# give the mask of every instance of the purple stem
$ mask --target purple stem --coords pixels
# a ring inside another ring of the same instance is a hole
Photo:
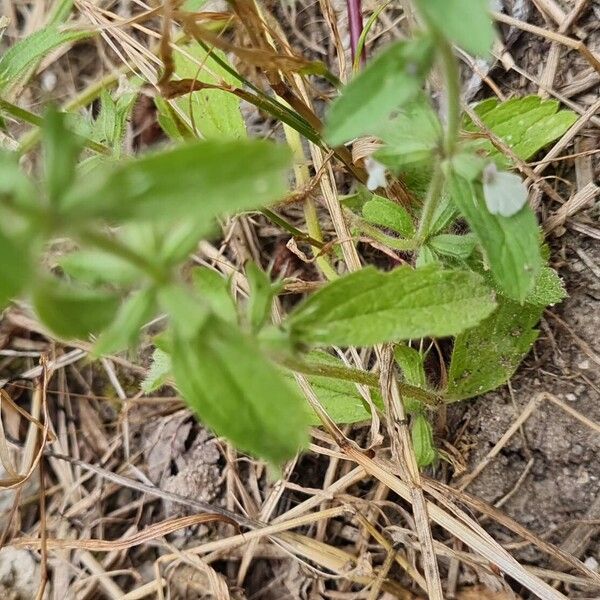
[[[361,0],[347,0],[347,4],[349,27],[351,50],[353,60],[354,61],[359,39],[363,29],[362,11]],[[364,48],[361,57],[361,63],[365,64],[365,55]]]

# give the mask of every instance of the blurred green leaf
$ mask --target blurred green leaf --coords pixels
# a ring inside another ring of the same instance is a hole
[[[258,266],[252,262],[248,262],[245,266],[246,274],[250,288],[250,295],[248,301],[248,319],[253,332],[257,332],[269,321],[273,298],[277,293],[279,286],[273,284],[267,274]]]
[[[89,250],[85,249],[72,252],[60,258],[58,262],[64,273],[79,281],[93,286],[98,284],[131,285],[145,275],[129,262],[113,254],[99,250]]]
[[[233,323],[237,323],[237,308],[231,294],[229,281],[213,270],[206,267],[195,268],[192,272],[192,278],[196,289],[198,293],[214,313],[226,322]]]
[[[536,217],[528,205],[510,217],[490,214],[485,205],[481,185],[469,182],[453,173],[449,181],[450,192],[453,200],[477,237],[484,252],[495,281],[499,289],[508,296],[518,301],[523,301],[532,289],[536,278],[542,266],[540,251],[540,237]]]
[[[160,306],[169,316],[174,329],[178,336],[182,338],[190,339],[195,337],[204,324],[206,320],[212,318],[206,304],[199,300],[196,295],[192,291],[176,283],[170,283],[161,287],[158,292],[158,298]]]
[[[83,147],[83,141],[67,127],[66,115],[50,107],[46,112],[42,128],[42,143],[44,160],[46,189],[50,203],[56,206],[60,205],[62,198],[72,183],[75,177],[77,159]]]
[[[10,300],[16,297],[26,286],[29,282],[32,272],[32,262],[29,245],[25,241],[9,235],[0,227],[0,313]]]
[[[368,267],[332,282],[309,297],[290,316],[288,322],[293,338],[306,343],[365,346],[392,341],[430,336],[440,337],[456,334],[474,325],[489,315],[495,307],[492,292],[475,272],[443,270],[433,266],[420,269],[401,267],[387,273]]]
[[[380,130],[377,135],[385,144],[382,148],[376,151],[374,157],[383,164],[396,171],[412,163],[430,162],[433,158],[433,152],[440,146],[442,134],[441,126],[437,116],[427,101],[421,100],[405,107],[387,123]]]
[[[290,152],[283,146],[260,140],[248,141],[219,141],[211,140],[186,144],[173,149],[148,155],[136,160],[122,161],[115,165],[105,165],[86,174],[71,190],[63,204],[66,219],[98,217],[109,219],[164,222],[184,218],[197,226],[199,234],[210,231],[214,217],[225,213],[258,207],[278,199],[285,191],[284,173],[290,164]]]
[[[99,356],[124,350],[131,346],[137,341],[141,328],[153,315],[156,303],[154,289],[143,289],[133,293],[120,307],[115,319],[108,328],[103,331],[94,347],[94,355]]]
[[[21,79],[28,69],[54,49],[62,45],[89,37],[91,33],[84,31],[60,30],[58,25],[51,25],[33,33],[11,46],[0,58],[0,93],[5,92],[7,88],[14,85]]]
[[[433,24],[441,34],[467,51],[478,56],[488,56],[495,36],[495,32],[489,7],[489,0],[415,0],[415,4],[421,13],[426,17],[427,21]]]
[[[388,228],[404,236],[409,238],[413,236],[415,232],[415,228],[411,217],[407,210],[399,204],[381,196],[374,195],[372,199],[368,201],[363,205],[362,210],[363,218],[368,222],[375,225]]]
[[[368,64],[366,68],[345,87],[340,97],[333,102],[327,114],[325,133],[325,139],[332,145],[338,145],[365,134],[377,134],[388,120],[391,113],[416,97],[422,87],[423,81],[431,65],[433,56],[432,45],[428,38],[423,37],[404,42],[397,42],[389,46]]]
[[[33,291],[33,304],[36,312],[43,324],[58,336],[64,339],[86,339],[91,334],[97,334],[110,324],[118,310],[120,302],[118,297],[113,294],[107,292],[69,285],[55,278],[44,278],[37,282]]]
[[[243,451],[265,459],[275,466],[292,457],[308,443],[308,414],[302,398],[286,381],[284,377],[258,350],[256,340],[246,336],[236,327],[214,317],[206,321],[200,331],[192,338],[175,335],[172,358],[174,374],[178,389],[199,418],[218,435],[223,435]]]

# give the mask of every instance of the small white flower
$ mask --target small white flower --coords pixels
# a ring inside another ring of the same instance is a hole
[[[370,156],[365,159],[365,166],[368,176],[368,180],[366,186],[369,191],[374,191],[380,187],[384,188],[387,185],[384,166]]]
[[[498,171],[495,163],[491,163],[485,167],[483,174],[483,187],[485,203],[488,209],[491,214],[498,214],[505,217],[509,217],[520,211],[527,201],[528,197],[528,191],[520,176],[512,173]]]

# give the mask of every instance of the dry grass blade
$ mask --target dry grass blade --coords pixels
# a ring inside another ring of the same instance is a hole
[[[210,513],[170,519],[157,523],[131,536],[116,540],[88,539],[90,540],[46,539],[48,549],[83,549],[94,552],[108,552],[116,550],[124,550],[139,545],[156,538],[161,537],[178,530],[204,523],[216,521],[223,521],[238,528],[237,522],[222,515]],[[39,548],[42,540],[27,538],[18,538],[11,541],[11,545],[20,548]]]

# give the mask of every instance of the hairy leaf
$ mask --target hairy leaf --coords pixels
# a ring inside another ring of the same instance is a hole
[[[158,348],[153,351],[152,362],[149,370],[141,385],[141,390],[146,394],[152,393],[166,384],[169,378],[172,374],[172,364],[170,354],[169,354]]]
[[[119,307],[119,298],[110,293],[102,291],[68,285],[55,278],[45,278],[38,282],[33,291],[33,302],[35,310],[42,322],[57,335],[65,339],[85,339],[91,334],[95,334],[101,331],[111,323]]]
[[[433,435],[433,430],[425,415],[419,414],[413,417],[411,424],[411,437],[417,463],[419,467],[425,467],[434,462],[437,456]]]
[[[404,236],[409,237],[413,236],[415,232],[415,228],[411,217],[407,210],[399,204],[381,196],[374,195],[372,199],[368,201],[363,205],[362,210],[363,218],[368,222],[372,224],[391,229]]]
[[[387,273],[370,268],[366,268],[330,283],[307,299],[290,317],[289,326],[295,339],[307,343],[366,346],[390,341],[431,336],[443,336],[454,335],[472,326],[490,314],[495,305],[492,292],[484,283],[480,276],[472,272],[443,270],[434,266],[415,270],[404,266]]]
[[[448,387],[446,395],[449,401],[456,401],[476,396],[496,388],[509,380],[537,337],[538,331],[534,329],[545,307],[528,304],[522,305],[509,299],[500,297],[498,307],[493,314],[477,326],[456,337],[448,375]]]
[[[265,459],[277,466],[294,455],[307,444],[308,414],[302,398],[289,384],[284,377],[259,351],[255,340],[246,336],[234,326],[215,318],[207,320],[194,338],[175,336],[172,355],[173,371],[178,388],[190,406],[198,415],[202,421],[219,435],[226,437],[242,450]]]

